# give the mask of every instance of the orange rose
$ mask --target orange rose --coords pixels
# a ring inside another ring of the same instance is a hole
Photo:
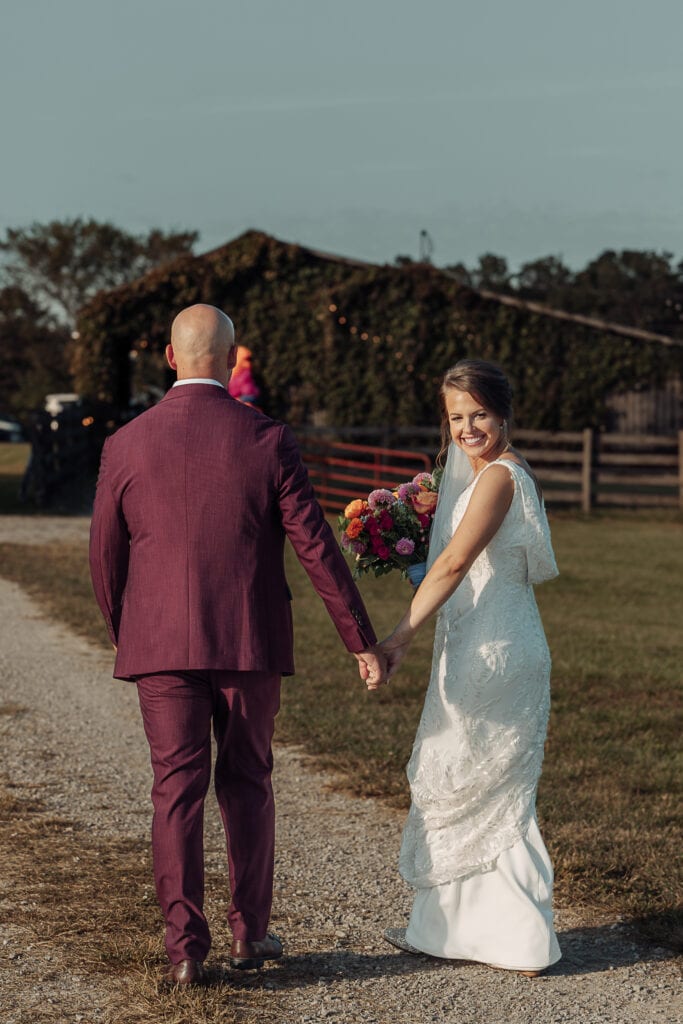
[[[347,505],[343,513],[345,518],[350,519],[357,519],[368,507],[367,502],[361,499],[355,499]]]
[[[412,496],[413,507],[418,514],[431,514],[435,511],[439,493],[420,488],[420,492]]]
[[[363,524],[360,518],[353,518],[347,527],[345,531],[346,534],[349,539],[356,539],[363,531]]]

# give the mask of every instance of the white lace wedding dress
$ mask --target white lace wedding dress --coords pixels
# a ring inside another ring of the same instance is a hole
[[[559,960],[561,954],[552,924],[552,868],[536,822],[535,799],[543,755],[549,708],[550,657],[531,585],[557,575],[546,516],[531,477],[519,464],[500,458],[514,481],[514,497],[501,527],[449,600],[441,607],[436,625],[431,679],[407,772],[413,800],[404,832],[399,864],[402,876],[417,890],[406,938],[415,948],[440,957],[474,960],[509,969],[540,970]],[[439,503],[430,550],[430,563],[453,536],[481,474],[452,501],[452,514]]]

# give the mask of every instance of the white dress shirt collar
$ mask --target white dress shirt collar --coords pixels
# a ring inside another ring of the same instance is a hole
[[[193,384],[210,384],[225,389],[225,386],[220,382],[214,379],[204,378],[184,378],[186,379],[176,380],[172,386],[174,388],[182,385]]]

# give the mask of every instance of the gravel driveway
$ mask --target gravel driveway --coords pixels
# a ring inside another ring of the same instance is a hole
[[[330,777],[321,772],[300,751],[279,746],[276,751],[275,779],[278,814],[276,884],[272,925],[285,941],[287,957],[258,974],[264,1020],[297,1024],[335,1021],[341,1024],[400,1024],[509,1022],[513,1024],[672,1024],[682,1021],[679,968],[669,951],[645,945],[628,927],[582,908],[558,908],[557,920],[563,960],[535,981],[475,964],[453,963],[399,954],[381,940],[383,928],[405,924],[411,895],[395,872],[402,816],[374,801],[356,799],[332,790]],[[0,709],[19,705],[24,713],[0,715],[2,770],[19,793],[39,794],[50,812],[78,823],[103,843],[113,838],[147,839],[150,820],[150,768],[133,685],[111,680],[111,657],[46,619],[16,585],[0,579]],[[119,979],[91,973],[67,960],[58,942],[36,944],[12,895],[12,879],[0,874],[0,1021],[4,1024],[27,1024],[39,1018],[70,1022],[117,1021],[110,1008]],[[0,517],[0,541],[37,542],[86,535],[87,520],[25,520]],[[209,872],[224,871],[225,856],[215,803],[208,806],[206,845]],[[213,918],[214,942],[210,963],[227,965],[229,939],[219,920]]]

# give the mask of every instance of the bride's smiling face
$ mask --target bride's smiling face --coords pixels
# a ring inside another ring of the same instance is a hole
[[[445,403],[453,442],[463,450],[471,460],[482,460],[487,462],[496,458],[506,443],[500,417],[483,406],[473,395],[452,387],[446,392]]]

